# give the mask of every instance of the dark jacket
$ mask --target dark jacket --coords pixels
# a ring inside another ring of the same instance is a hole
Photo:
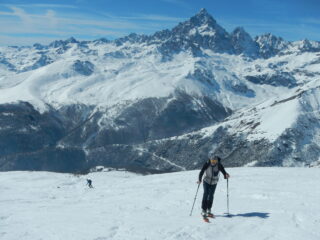
[[[226,179],[226,174],[227,174],[222,164],[221,164],[219,160],[218,163],[214,165],[211,164],[209,159],[203,166],[200,172],[199,177],[199,182],[202,181],[202,178],[205,172],[206,174],[204,181],[211,185],[215,184],[218,182],[219,174],[220,170]]]

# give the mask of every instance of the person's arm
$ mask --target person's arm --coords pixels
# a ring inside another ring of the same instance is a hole
[[[206,162],[203,166],[199,174],[199,178],[198,182],[200,183],[202,180],[203,175],[205,171],[208,167],[208,162]]]
[[[225,170],[222,164],[220,162],[218,166],[219,168],[219,172],[220,170],[223,174],[225,179],[229,178],[230,176]]]

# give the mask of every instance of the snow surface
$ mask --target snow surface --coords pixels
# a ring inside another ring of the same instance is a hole
[[[227,170],[231,176],[229,181],[230,209],[231,217],[226,216],[227,207],[226,202],[226,181],[221,177],[216,191],[214,203],[214,213],[218,216],[209,223],[203,222],[200,216],[200,204],[203,191],[201,185],[192,216],[189,216],[197,187],[196,182],[199,171],[188,171],[176,173],[143,176],[125,172],[114,171],[94,173],[84,176],[43,172],[0,172],[0,239],[4,240],[71,239],[81,240],[132,239],[172,240],[207,239],[239,240],[244,239],[249,240],[264,239],[299,240],[303,239],[314,240],[320,239],[320,209],[319,168],[232,168]],[[86,185],[86,178],[92,178],[94,189],[89,189]]]

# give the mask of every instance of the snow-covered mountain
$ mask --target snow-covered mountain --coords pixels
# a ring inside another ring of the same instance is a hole
[[[47,46],[36,44],[30,47],[0,47],[0,170],[31,170],[76,171],[90,168],[97,165],[171,171],[198,168],[211,151],[221,155],[229,166],[257,165],[304,166],[320,160],[319,104],[320,42],[306,40],[290,42],[269,34],[253,38],[240,27],[229,33],[220,26],[206,10],[202,9],[199,13],[170,30],[163,30],[149,36],[133,34],[111,41],[104,39],[92,41],[78,41],[73,38],[53,42]]]
[[[227,216],[227,183],[221,176],[216,190],[212,212],[217,216],[208,223],[203,222],[201,215],[201,199],[204,191],[201,185],[196,199],[192,215],[190,214],[197,187],[196,183],[199,171],[190,171],[142,176],[126,172],[113,171],[94,173],[87,175],[77,175],[42,172],[0,172],[0,236],[2,240],[22,239],[27,240],[42,239],[53,240],[57,239],[82,240],[120,240],[127,239],[138,240],[145,239],[162,240],[211,239],[222,240],[229,239],[250,240],[260,239],[299,240],[303,239],[316,240],[320,238],[319,228],[320,224],[319,214],[320,209],[319,168],[226,168],[231,177],[229,183],[229,209],[230,217]],[[87,188],[86,183],[86,178],[92,179],[94,188]]]

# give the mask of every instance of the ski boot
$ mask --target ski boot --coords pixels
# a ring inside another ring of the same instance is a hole
[[[209,222],[208,215],[207,217],[207,213],[204,209],[201,214],[203,218],[203,219],[205,222]]]
[[[216,217],[214,215],[211,211],[211,209],[208,209],[206,213],[207,217],[214,218]]]

